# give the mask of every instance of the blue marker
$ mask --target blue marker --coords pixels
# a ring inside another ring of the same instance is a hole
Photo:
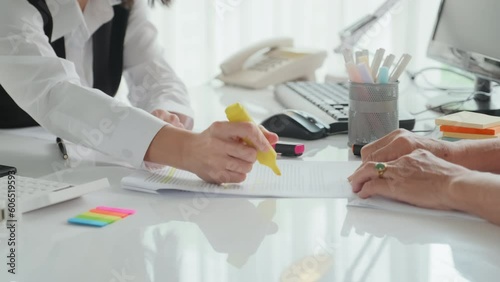
[[[384,66],[380,68],[378,76],[378,83],[383,84],[387,84],[389,81],[389,68],[385,66]]]

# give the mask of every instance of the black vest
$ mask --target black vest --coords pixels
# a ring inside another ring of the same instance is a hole
[[[93,35],[93,73],[94,83],[93,87],[98,89],[110,96],[114,96],[118,89],[121,80],[123,68],[123,54],[124,42],[129,14],[129,10],[122,5],[114,5],[114,18],[110,21],[99,28]],[[0,84],[0,128],[17,128],[38,125],[36,121],[18,106],[12,99]],[[51,40],[53,25],[53,19],[45,0],[27,0],[41,13],[44,24],[44,31],[48,38],[51,45],[58,57],[65,58],[65,48],[64,37],[53,42]]]

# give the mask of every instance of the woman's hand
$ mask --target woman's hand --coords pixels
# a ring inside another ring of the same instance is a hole
[[[456,163],[454,159],[460,159],[459,155],[464,150],[457,143],[449,142],[416,135],[404,129],[398,129],[375,142],[374,142],[363,147],[361,151],[362,161],[365,162],[375,161],[380,162],[385,162],[395,160],[403,156],[411,153],[417,149],[424,149],[445,160]]]
[[[455,206],[450,201],[450,188],[453,181],[461,176],[470,172],[469,170],[461,166],[446,161],[425,150],[419,149],[409,154],[392,161],[386,163],[387,169],[380,179],[378,173],[375,167],[376,162],[370,161],[366,161],[354,174],[349,177],[353,190],[360,198],[367,198],[373,196],[378,195],[415,205],[420,207],[447,210],[453,209]]]
[[[213,183],[236,183],[244,181],[256,160],[257,150],[264,151],[271,149],[271,144],[278,142],[278,136],[253,123],[245,122],[238,123],[226,122],[215,122],[207,129],[201,133],[193,133],[169,126],[162,128],[152,142],[145,156],[145,161],[161,164],[168,165],[193,172],[205,181]],[[242,142],[243,137],[255,146],[249,146]]]
[[[168,111],[157,109],[158,110],[154,110],[151,114],[168,123],[174,126],[179,128],[192,129],[193,124],[193,120],[189,117],[181,114],[168,112]]]
[[[241,182],[245,180],[247,175],[251,170],[256,160],[257,151],[267,151],[271,148],[271,144],[276,143],[278,139],[277,135],[259,127],[252,123],[243,123],[215,122],[209,128],[198,135],[186,146],[190,149],[186,152],[189,169],[198,175],[199,177],[208,182],[219,183],[230,183]],[[253,143],[255,148],[242,142],[243,137]]]

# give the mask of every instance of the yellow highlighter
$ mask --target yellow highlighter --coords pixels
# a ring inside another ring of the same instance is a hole
[[[230,122],[254,122],[250,116],[242,105],[236,102],[235,104],[228,106],[225,111],[227,117]],[[269,150],[265,152],[259,151],[257,153],[257,159],[260,164],[270,167],[276,175],[281,175],[280,170],[277,165],[276,160],[277,155],[274,149],[270,146]],[[251,146],[254,146],[249,140],[243,139],[244,142]]]

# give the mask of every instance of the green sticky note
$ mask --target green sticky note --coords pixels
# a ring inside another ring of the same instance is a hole
[[[108,215],[99,214],[91,212],[86,212],[79,215],[75,217],[78,218],[90,220],[95,220],[104,222],[108,223],[112,223],[116,221],[121,219],[121,217]]]

